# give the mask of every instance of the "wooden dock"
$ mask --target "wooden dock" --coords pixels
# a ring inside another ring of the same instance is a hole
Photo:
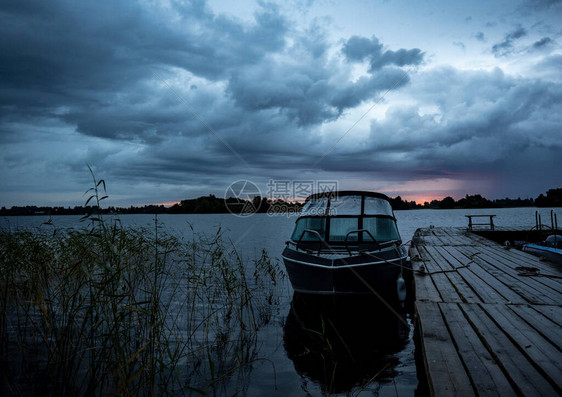
[[[556,266],[513,248],[509,249],[461,228],[429,228],[416,230],[410,251],[413,268],[424,272],[415,272],[416,315],[425,369],[430,393],[435,396],[506,395],[547,396],[562,394],[562,271]]]

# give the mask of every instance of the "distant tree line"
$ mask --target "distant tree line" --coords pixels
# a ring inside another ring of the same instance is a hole
[[[60,206],[55,207],[37,206],[14,206],[9,209],[3,206],[0,210],[0,216],[7,216],[16,215],[20,216],[31,215],[85,215],[94,213],[111,214],[132,214],[147,213],[151,214],[158,213],[168,213],[170,210],[163,205],[147,205],[142,207],[137,207],[131,206],[127,208],[121,208],[112,206],[100,209],[96,206],[83,206],[67,207],[67,208]]]
[[[243,200],[235,198],[219,198],[213,195],[199,197],[195,199],[186,199],[170,207],[166,207],[163,205],[147,205],[140,207],[131,206],[124,208],[110,206],[110,207],[100,209],[96,206],[76,206],[72,208],[67,208],[60,206],[55,207],[39,206],[14,206],[9,209],[3,206],[0,210],[0,216],[53,215],[85,215],[94,213],[109,214],[141,214],[145,213],[150,214],[195,214],[228,213],[230,212],[239,213],[247,212],[256,213],[299,211],[302,207],[302,203],[294,202],[290,202],[283,200],[270,200],[260,197],[256,197],[252,200]]]
[[[432,209],[460,209],[483,208],[499,208],[522,207],[562,207],[562,188],[555,188],[547,191],[546,196],[542,193],[535,199],[531,198],[523,199],[519,198],[515,199],[505,198],[503,199],[489,200],[478,194],[474,195],[467,195],[457,201],[450,196],[446,197],[441,200],[434,200],[420,204],[413,201],[402,200],[400,196],[391,199],[391,203],[394,210],[421,209],[425,208]]]
[[[299,211],[302,207],[302,203],[279,200],[271,200],[257,196],[251,200],[243,200],[235,198],[225,199],[210,195],[192,199],[186,199],[170,207],[162,205],[147,205],[140,207],[131,206],[127,208],[113,207],[99,209],[95,206],[75,206],[74,208],[37,206],[15,206],[8,209],[4,206],[0,210],[0,216],[23,215],[85,215],[93,213],[112,214],[140,214],[144,213],[151,214],[157,213],[180,214],[198,214],[239,212],[278,213]],[[546,195],[541,194],[536,198],[518,199],[503,199],[489,200],[478,194],[474,195],[467,195],[463,198],[456,200],[449,196],[439,200],[434,200],[420,204],[413,201],[402,200],[400,196],[390,199],[392,206],[394,210],[420,209],[457,209],[480,208],[531,207],[562,207],[562,188],[547,190]]]
[[[296,202],[289,202],[281,199],[275,200],[271,200],[259,196],[255,197],[251,200],[245,200],[237,198],[218,198],[212,195],[191,199],[183,200],[169,208],[169,213],[178,214],[203,213],[225,213],[229,212],[238,213],[242,213],[246,212],[253,213],[265,213],[269,212],[273,209],[277,212],[284,212],[292,210],[300,210],[303,204]]]

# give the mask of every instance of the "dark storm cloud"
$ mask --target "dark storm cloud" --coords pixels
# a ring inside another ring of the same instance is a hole
[[[134,2],[119,2],[95,1],[72,4],[58,3],[50,4],[22,1],[20,6],[3,10],[5,24],[2,28],[3,44],[2,60],[11,61],[6,67],[6,80],[18,86],[36,86],[47,89],[63,84],[80,89],[113,89],[116,85],[138,80],[149,73],[148,66],[161,65],[171,65],[184,68],[197,75],[212,79],[220,78],[231,68],[255,62],[265,54],[284,46],[285,21],[275,7],[265,5],[260,12],[256,13],[254,25],[246,26],[235,20],[213,14],[206,10],[203,2],[173,2],[173,10],[165,13],[158,9],[147,9]]]
[[[266,53],[283,48],[286,22],[274,6],[264,5],[255,15],[254,23],[247,26],[233,19],[214,15],[207,10],[204,2],[172,3],[173,7],[168,13],[144,8],[134,2],[116,2],[44,3],[21,1],[16,5],[3,3],[2,13],[0,62],[2,66],[0,100],[3,117],[27,117],[31,114],[56,117],[64,107],[61,118],[76,125],[81,133],[108,138],[121,138],[142,137],[150,131],[167,129],[165,125],[169,115],[164,108],[141,109],[150,102],[146,98],[162,95],[166,88],[148,85],[147,81],[153,80],[155,71],[168,78],[170,68],[179,68],[195,76],[214,81],[224,79],[230,71],[258,62]]]
[[[558,7],[562,5],[562,0],[526,0],[526,5],[529,9],[533,10],[540,9],[549,9],[553,7]]]
[[[470,72],[449,68],[413,70],[425,62],[425,52],[418,48],[388,48],[376,37],[353,36],[342,42],[333,42],[322,23],[299,27],[275,6],[261,1],[255,14],[245,21],[213,12],[204,1],[170,2],[167,8],[148,2],[48,2],[20,1],[0,4],[0,139],[2,143],[1,170],[5,172],[3,191],[18,191],[24,179],[27,185],[41,184],[43,177],[37,170],[57,171],[58,186],[67,189],[72,178],[89,183],[85,163],[92,164],[104,179],[140,190],[148,183],[153,192],[171,188],[176,193],[169,199],[182,199],[180,187],[187,186],[196,194],[204,194],[246,175],[264,180],[275,175],[291,179],[309,169],[319,178],[336,172],[402,181],[445,177],[468,171],[487,173],[513,168],[520,169],[519,159],[541,158],[549,166],[561,149],[558,129],[562,121],[562,91],[558,78],[562,57],[536,51],[543,59],[536,67],[546,76],[554,76],[553,81],[508,77],[501,70]],[[355,127],[359,113],[381,98],[390,103],[385,117],[372,122],[370,133],[368,121],[375,111]],[[494,46],[496,55],[507,54],[527,32],[519,27]],[[551,32],[534,46],[549,49]],[[337,143],[336,148],[317,165],[312,165]],[[394,99],[391,90],[401,90]],[[485,40],[483,32],[474,37]],[[556,178],[550,169],[544,172]]]
[[[542,48],[552,43],[554,41],[549,37],[544,37],[537,41],[533,44],[533,48],[538,49]]]
[[[375,36],[371,39],[365,38],[366,37],[352,36],[344,45],[342,51],[346,57],[350,61],[362,61],[369,57],[373,56],[374,53],[376,56],[380,56],[383,47]]]
[[[477,40],[481,42],[485,42],[486,40],[485,34],[482,32],[477,32],[474,36]]]
[[[497,57],[505,56],[513,51],[514,42],[523,37],[527,35],[527,31],[522,27],[518,27],[518,28],[511,32],[505,35],[505,37],[503,41],[492,46],[492,53]]]
[[[102,138],[155,143],[167,136],[210,134],[199,118],[199,114],[218,131],[229,131],[238,124],[236,120],[227,121],[235,105],[246,111],[238,117],[253,118],[261,112],[278,112],[286,117],[285,122],[305,126],[337,119],[346,110],[376,96],[382,90],[401,87],[408,82],[401,71],[387,65],[401,66],[421,63],[423,55],[419,49],[382,50],[383,46],[374,36],[371,40],[352,37],[345,45],[344,52],[349,52],[355,41],[360,41],[357,50],[372,49],[365,55],[371,63],[371,74],[353,82],[347,72],[327,58],[328,43],[321,28],[315,24],[295,38],[290,48],[284,47],[290,24],[275,5],[262,3],[251,24],[211,12],[203,1],[173,2],[167,11],[131,2],[91,2],[47,4],[24,1],[3,6],[2,13],[0,62],[2,66],[1,117],[13,119],[34,117],[59,118],[83,134]],[[205,88],[209,81],[223,84],[229,97],[220,96],[222,88]],[[177,70],[182,72],[183,80],[176,82]]]
[[[342,141],[335,151],[319,163],[319,169],[332,173],[349,173],[353,175],[370,175],[380,180],[406,181],[442,178],[457,179],[467,175],[504,175],[503,188],[509,183],[516,183],[513,171],[530,173],[530,169],[559,182],[556,157],[562,153],[562,140],[558,139],[559,126],[562,121],[562,85],[538,80],[509,77],[498,69],[492,71],[466,72],[449,67],[435,69],[418,74],[411,80],[410,91],[417,102],[424,105],[391,106],[383,119],[371,123],[370,138],[362,146],[348,145],[354,141],[353,132]],[[308,169],[307,153],[298,154],[293,150],[294,156],[290,159],[291,148],[283,148],[290,165]],[[311,145],[308,156],[312,156],[318,148]],[[521,165],[521,159],[525,159],[525,165]]]
[[[267,65],[260,64],[257,68],[249,68],[243,72],[236,73],[229,84],[229,91],[237,104],[250,111],[256,111],[270,109],[278,109],[291,120],[295,120],[300,126],[304,126],[334,120],[340,116],[344,110],[356,106],[365,100],[375,97],[379,92],[392,88],[398,88],[408,83],[408,78],[401,69],[386,68],[373,75],[360,77],[356,82],[346,81],[334,81],[332,70],[320,68],[313,64],[307,62],[302,64],[292,65],[281,65],[274,63]]]
[[[388,110],[384,121],[372,122],[370,144],[365,148],[364,156],[355,152],[363,167],[370,170],[384,169],[386,162],[402,170],[406,175],[415,176],[412,171],[422,169],[437,178],[450,173],[478,172],[484,174],[502,173],[509,176],[514,169],[521,169],[520,158],[529,159],[539,153],[545,153],[540,161],[529,161],[525,166],[559,181],[556,171],[555,153],[562,154],[562,142],[559,138],[559,127],[562,120],[562,85],[532,80],[512,78],[505,75],[500,71],[462,73],[454,68],[440,68],[425,74],[412,83],[412,88],[418,95],[418,100],[426,106],[434,105],[435,111],[422,114],[419,106],[393,107]]]
[[[423,55],[418,49],[381,52],[382,46],[376,38],[370,39],[353,37],[345,43],[342,51],[349,60],[358,61],[368,58],[373,62],[375,56],[380,64],[375,70],[371,66],[370,74],[353,81],[346,75],[341,76],[342,71],[337,64],[330,63],[325,54],[327,45],[321,30],[313,29],[298,38],[296,44],[288,50],[288,58],[273,58],[265,59],[261,62],[233,72],[228,85],[228,92],[237,105],[249,111],[277,110],[299,126],[308,126],[334,120],[340,117],[345,110],[356,106],[366,100],[374,98],[383,90],[397,89],[408,83],[409,79],[402,70],[388,65],[404,66],[421,62]]]
[[[562,71],[562,55],[551,55],[544,58],[537,66],[540,70],[550,72],[554,75],[558,76],[561,69]]]
[[[418,65],[422,63],[424,55],[420,49],[416,48],[408,50],[404,49],[400,49],[396,51],[389,50],[383,51],[383,46],[375,36],[369,39],[363,37],[353,36],[345,43],[342,52],[350,62],[358,61],[369,60],[371,73],[389,65],[403,66],[410,65]]]

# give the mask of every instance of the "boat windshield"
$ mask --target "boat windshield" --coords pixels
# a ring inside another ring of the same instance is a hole
[[[329,241],[338,242],[343,242],[349,232],[359,229],[358,224],[359,219],[354,217],[346,217],[344,218],[330,218],[330,224]],[[359,237],[359,233],[353,233],[348,236],[347,241],[353,242],[357,242]]]
[[[396,223],[394,219],[377,217],[364,217],[363,220],[363,228],[369,231],[375,238],[379,242],[383,242],[397,240],[401,240],[397,227]],[[367,233],[363,233],[363,241],[372,241],[372,239]]]
[[[388,201],[379,198],[373,197],[365,197],[364,210],[365,215],[381,215],[394,216],[391,205]]]
[[[292,235],[291,238],[294,241],[302,241],[306,242],[315,241],[321,241],[316,234],[312,232],[305,232],[305,230],[313,230],[317,232],[323,240],[325,238],[326,222],[326,218],[314,217],[310,217],[306,218],[302,218],[298,220]]]
[[[328,204],[328,197],[323,197],[321,198],[308,200],[303,207],[301,211],[301,216],[321,216],[325,215]]]
[[[311,232],[303,232],[307,229],[316,231],[325,240],[336,243],[345,241],[346,237],[348,242],[357,242],[361,240],[365,242],[373,241],[371,237],[368,233],[348,233],[362,229],[368,230],[378,243],[396,240],[400,240],[400,236],[395,222],[392,218],[372,216],[358,217],[346,217],[312,217],[300,218],[297,222],[293,233],[291,237],[292,241],[299,241],[306,242],[319,241],[318,234]],[[360,220],[362,220],[362,225],[360,228]]]
[[[361,196],[343,196],[339,197],[335,197],[330,200],[329,215],[337,216],[338,215],[361,215]]]
[[[301,215],[297,222],[291,238],[293,241],[312,242],[322,239],[335,243],[343,243],[347,238],[347,242],[368,242],[373,240],[369,234],[357,231],[361,229],[368,230],[378,243],[400,239],[391,205],[386,199],[376,197],[357,195],[336,196],[330,197],[319,197],[308,200],[301,211]]]

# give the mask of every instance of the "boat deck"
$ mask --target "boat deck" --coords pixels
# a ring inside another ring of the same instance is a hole
[[[435,396],[474,395],[562,395],[562,270],[556,266],[524,252],[504,247],[463,228],[428,228],[417,230],[410,249],[413,269],[424,272],[416,272],[414,277],[416,300],[415,304],[421,349],[430,393]]]

